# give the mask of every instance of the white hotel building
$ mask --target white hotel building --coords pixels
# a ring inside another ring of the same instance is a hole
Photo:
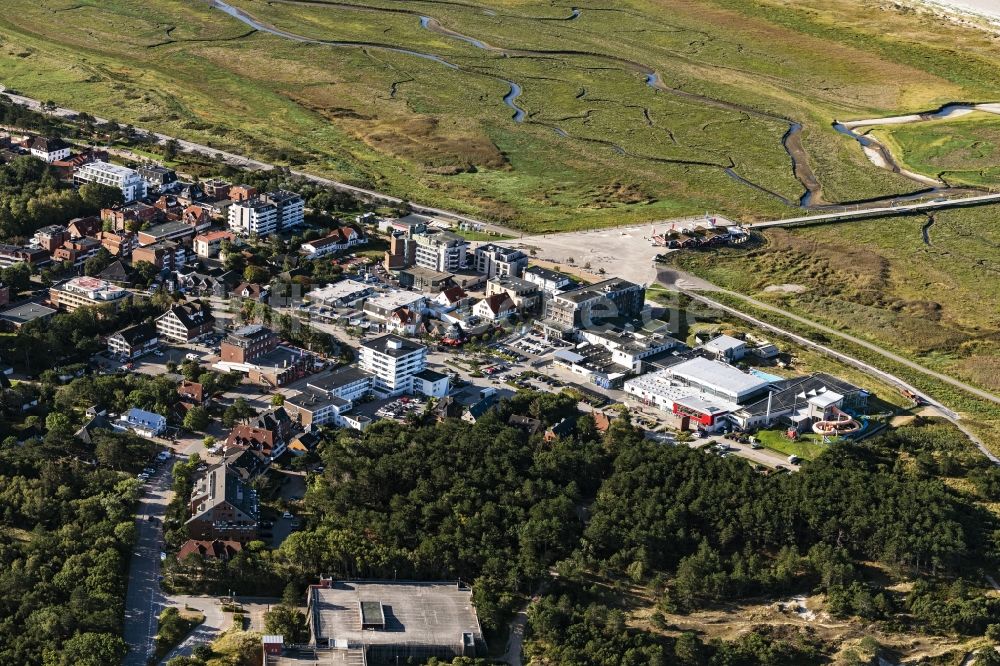
[[[256,235],[262,237],[272,234],[278,230],[278,209],[273,203],[269,203],[259,198],[235,202],[228,209],[228,222],[230,230],[235,233],[244,236]]]
[[[80,184],[93,182],[115,187],[122,191],[125,202],[129,202],[146,197],[146,183],[141,176],[138,171],[122,166],[100,161],[95,161],[79,167],[74,173],[74,182]]]
[[[386,398],[413,392],[414,376],[424,370],[426,366],[427,349],[424,345],[390,334],[362,343],[359,351],[360,355],[359,362],[361,369],[374,375],[373,386],[374,393],[381,398]]]

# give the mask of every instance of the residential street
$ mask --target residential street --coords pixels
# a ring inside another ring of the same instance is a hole
[[[154,640],[157,630],[157,619],[166,602],[159,585],[158,578],[160,574],[160,553],[162,549],[161,527],[166,508],[172,496],[170,471],[172,464],[168,460],[146,484],[146,492],[140,503],[137,513],[137,540],[130,563],[126,604],[124,635],[129,651],[123,662],[124,666],[145,666],[154,653]],[[154,516],[155,522],[148,520],[148,516]]]

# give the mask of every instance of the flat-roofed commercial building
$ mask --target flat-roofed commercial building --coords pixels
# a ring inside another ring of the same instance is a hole
[[[349,279],[345,279],[318,289],[313,289],[307,293],[306,297],[310,302],[331,307],[344,307],[353,306],[373,293],[373,287],[369,285]]]
[[[671,367],[666,370],[674,379],[703,391],[708,394],[739,404],[743,404],[755,397],[762,395],[767,389],[771,382],[743,371],[723,362],[696,357]]]
[[[109,282],[93,277],[78,277],[50,289],[50,299],[58,308],[71,312],[80,307],[110,305],[117,309],[131,301],[131,295],[128,291]]]
[[[486,646],[473,601],[471,588],[457,582],[361,581],[340,581],[324,580],[318,585],[310,587],[308,595],[308,618],[312,635],[311,643],[318,648],[362,652],[361,661],[372,666],[407,663],[423,663],[434,657],[449,663],[460,656],[473,658],[486,654]]]
[[[0,312],[0,325],[3,329],[16,331],[25,325],[33,321],[48,319],[56,313],[56,310],[36,302],[29,302],[21,304]]]

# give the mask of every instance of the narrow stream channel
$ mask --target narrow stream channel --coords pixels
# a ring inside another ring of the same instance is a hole
[[[793,173],[803,187],[803,194],[795,201],[748,180],[737,173],[734,166],[636,155],[640,158],[667,163],[694,164],[721,169],[731,179],[776,198],[789,206],[810,209],[835,208],[841,204],[829,204],[823,200],[821,184],[811,169],[807,153],[801,141],[802,125],[794,120],[758,109],[681,90],[667,85],[657,71],[643,64],[610,55],[581,51],[557,50],[500,49],[480,40],[444,27],[435,18],[407,9],[361,8],[407,14],[417,17],[421,28],[464,42],[476,48],[508,56],[531,57],[549,57],[556,56],[600,58],[644,74],[646,85],[657,91],[734,112],[744,113],[761,119],[786,125],[787,129],[781,140],[782,147],[789,157]],[[903,170],[888,149],[876,140],[854,129],[878,124],[899,124],[938,119],[979,110],[1000,114],[1000,104],[951,103],[937,110],[917,114],[843,123],[836,121],[831,124],[834,130],[855,140],[871,161],[878,166],[900,174],[927,187],[913,193],[869,199],[864,202],[904,201],[933,193],[961,192],[931,178]],[[508,85],[508,91],[502,98],[503,103],[513,111],[512,120],[516,123],[525,123],[529,114],[516,103],[524,90],[517,82],[462,67],[436,55],[383,43],[328,40],[310,38],[263,23],[244,11],[221,0],[207,0],[211,5],[257,30],[293,41],[339,47],[372,48],[409,55],[432,61],[454,70],[490,78]],[[610,141],[573,136],[561,128],[541,123],[552,128],[560,137],[603,144],[622,155],[631,155],[624,148]],[[572,21],[580,17],[582,10],[574,6],[568,17],[538,19]],[[332,5],[337,3],[305,0],[307,4]],[[490,10],[483,10],[486,14],[497,15]]]

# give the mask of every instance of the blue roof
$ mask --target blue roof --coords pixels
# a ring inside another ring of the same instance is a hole
[[[140,409],[136,408],[131,408],[126,414],[126,420],[131,423],[137,423],[155,425],[165,424],[166,418],[158,414]]]

